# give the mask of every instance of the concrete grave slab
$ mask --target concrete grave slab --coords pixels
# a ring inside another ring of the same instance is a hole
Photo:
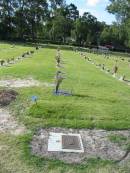
[[[48,151],[51,152],[68,152],[79,153],[83,153],[84,151],[83,145],[82,141],[81,136],[80,134],[72,134],[56,133],[50,132],[48,142]]]

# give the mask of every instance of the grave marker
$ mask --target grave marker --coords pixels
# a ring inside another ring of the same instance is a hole
[[[48,142],[48,151],[51,152],[62,152],[73,153],[71,152],[76,153],[83,153],[84,151],[84,149],[81,136],[80,134],[72,134],[56,133],[50,132]]]

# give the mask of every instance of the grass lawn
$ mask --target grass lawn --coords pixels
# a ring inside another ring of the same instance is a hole
[[[10,44],[6,44],[2,43],[1,45],[0,43],[0,60],[3,59],[1,60],[5,59],[4,60],[13,58],[17,58],[17,57],[22,55],[24,53],[30,50],[34,50],[35,49],[29,46],[21,45]]]
[[[116,63],[118,67],[118,74],[119,76],[124,75],[126,76],[126,79],[130,80],[130,59],[129,57],[117,56],[110,56],[110,58],[109,59],[105,58],[104,59],[104,55],[95,56],[95,54],[88,54],[88,56],[90,56],[92,60],[100,64],[105,64],[105,66],[109,68],[111,71],[115,65]],[[117,63],[114,62],[118,61],[117,62]]]
[[[62,88],[63,89],[73,92],[74,96],[68,97],[59,97],[53,95],[53,88],[49,87],[37,87],[18,89],[19,95],[17,99],[10,107],[14,114],[21,121],[25,124],[27,128],[33,131],[40,127],[52,127],[89,128],[105,129],[109,130],[114,129],[130,129],[130,86],[118,81],[110,76],[104,73],[80,57],[79,54],[72,51],[64,51],[62,53],[63,59],[65,62],[63,70],[66,74],[67,79],[63,81]],[[30,136],[16,137],[0,134],[0,145],[5,145],[5,149],[0,151],[0,170],[3,169],[3,173],[24,173],[40,173],[44,172],[55,173],[79,173],[81,172],[86,173],[93,172],[106,173],[113,172],[122,173],[123,169],[119,170],[116,166],[106,161],[92,160],[91,159],[90,164],[83,166],[72,166],[63,164],[57,161],[53,162],[42,159],[31,157],[27,148]],[[54,57],[56,53],[55,49],[42,48],[36,52],[33,56],[9,67],[0,67],[0,79],[19,78],[27,78],[31,77],[42,82],[53,83],[56,70]],[[21,45],[13,48],[9,45],[5,44],[5,50],[3,44],[0,44],[0,59],[6,58],[16,57],[29,50],[33,50],[35,48]],[[112,57],[110,60],[105,60],[101,55],[99,56],[92,54],[87,54],[97,62],[105,63],[109,67],[113,67],[114,61]],[[126,67],[130,64],[126,61],[120,61],[120,74],[126,74],[130,79],[130,69]],[[33,105],[31,102],[31,95],[38,95],[38,105]]]

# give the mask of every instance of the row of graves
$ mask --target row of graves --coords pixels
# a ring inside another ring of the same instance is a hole
[[[84,59],[88,61],[90,63],[96,66],[96,68],[100,68],[99,69],[107,74],[108,74],[120,81],[121,81],[129,85],[130,85],[130,80],[126,79],[126,76],[124,75],[120,76],[118,75],[119,69],[118,60],[115,60],[115,64],[112,69],[108,68],[105,64],[97,63],[91,58],[86,54],[82,52],[79,52],[80,56]],[[110,59],[111,57],[111,55],[106,53],[101,54],[97,54],[97,53],[95,50],[93,53],[100,56],[101,56],[102,54],[105,59]],[[125,59],[120,57],[121,62],[122,61],[125,61]],[[128,61],[129,62],[130,62],[129,58]]]
[[[71,92],[63,90],[60,89],[60,87],[64,79],[66,79],[66,75],[65,77],[66,73],[64,72],[63,71],[65,62],[64,61],[62,57],[61,51],[58,47],[55,58],[56,64],[56,68],[55,83],[55,87],[54,94],[58,96],[71,96],[72,94]]]
[[[26,58],[28,58],[32,56],[35,52],[35,51],[36,50],[39,50],[39,47],[38,46],[35,48],[35,50],[32,50],[25,52],[20,56],[19,56],[15,58],[9,58],[6,60],[0,58],[0,67],[8,67],[10,65],[15,64],[20,61]]]
[[[0,90],[0,106],[8,106],[11,102],[15,100],[18,94],[15,90],[11,89],[8,89],[8,87],[6,88],[5,86],[5,89]],[[31,57],[31,54],[32,56],[35,52],[35,50],[38,50],[39,50],[39,47],[34,48],[36,49],[34,50],[31,50],[24,53],[20,56],[16,58],[10,58],[6,59],[8,60],[0,59],[0,67],[10,67],[8,66],[16,63],[23,59]],[[6,82],[8,84],[6,85],[10,87],[11,83],[12,82]],[[12,46],[10,47],[13,48],[16,46],[14,45]],[[4,82],[5,84],[5,81]]]
[[[80,154],[84,153],[84,149],[81,135],[79,134],[81,133],[69,132],[69,130],[68,130],[56,128],[57,129],[51,128],[53,129],[42,129],[39,131],[39,135],[38,138],[35,135],[34,137],[31,144],[33,154],[36,154],[47,157],[47,158],[58,159],[66,162],[71,163],[75,162],[75,157],[79,156]],[[70,96],[73,94],[69,92],[64,90],[61,90],[60,87],[65,78],[66,80],[65,72],[63,72],[64,66],[64,62],[62,56],[61,51],[58,47],[55,58],[56,66],[55,85],[54,95],[59,96]],[[39,136],[43,136],[42,144],[39,137]],[[42,151],[39,151],[39,150],[41,146],[42,146]],[[79,158],[79,163],[81,160],[81,158]],[[36,139],[37,138],[37,141],[35,141]],[[71,154],[71,158],[70,156]]]

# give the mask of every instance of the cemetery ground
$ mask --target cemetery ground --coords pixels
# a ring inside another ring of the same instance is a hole
[[[58,160],[53,160],[32,155],[30,148],[30,144],[34,134],[36,135],[39,130],[43,128],[53,128],[78,129],[101,129],[109,131],[122,131],[124,130],[129,132],[130,126],[130,86],[125,83],[115,79],[110,74],[106,74],[94,65],[86,60],[77,52],[66,50],[61,50],[62,57],[64,61],[64,68],[61,70],[66,73],[66,78],[63,82],[61,88],[70,92],[72,92],[72,96],[64,97],[66,96],[57,96],[53,95],[54,85],[55,80],[54,77],[56,73],[55,61],[56,49],[42,48],[35,50],[35,47],[26,45],[19,45],[0,43],[0,58],[5,60],[14,58],[14,62],[0,67],[0,81],[25,80],[38,82],[39,85],[33,85],[26,87],[21,86],[12,88],[19,93],[17,97],[10,105],[3,108],[2,109],[8,110],[13,118],[14,126],[11,130],[4,127],[5,131],[0,129],[0,173],[41,173],[45,172],[50,173],[81,173],[94,172],[115,173],[130,172],[130,160],[124,166],[109,160],[104,160],[97,158],[91,158],[84,164],[68,164]],[[118,59],[119,70],[118,75],[126,75],[126,79],[130,81],[130,65],[129,58],[124,55],[123,57],[113,55],[108,60],[101,55],[86,53],[96,64],[104,64],[112,71],[113,67],[115,64],[115,59]],[[124,145],[127,151],[129,151],[129,140],[125,137],[111,135],[107,137],[112,141],[121,145]],[[28,51],[35,51],[34,54],[30,55],[26,58],[15,61],[16,58]],[[31,96],[37,96],[38,98],[37,104],[32,103]],[[24,126],[24,130],[19,133],[15,133],[17,129],[13,129],[19,126],[19,128]],[[4,86],[0,85],[1,90],[6,88]],[[126,141],[123,144],[122,141]],[[8,85],[6,89],[10,86]]]

